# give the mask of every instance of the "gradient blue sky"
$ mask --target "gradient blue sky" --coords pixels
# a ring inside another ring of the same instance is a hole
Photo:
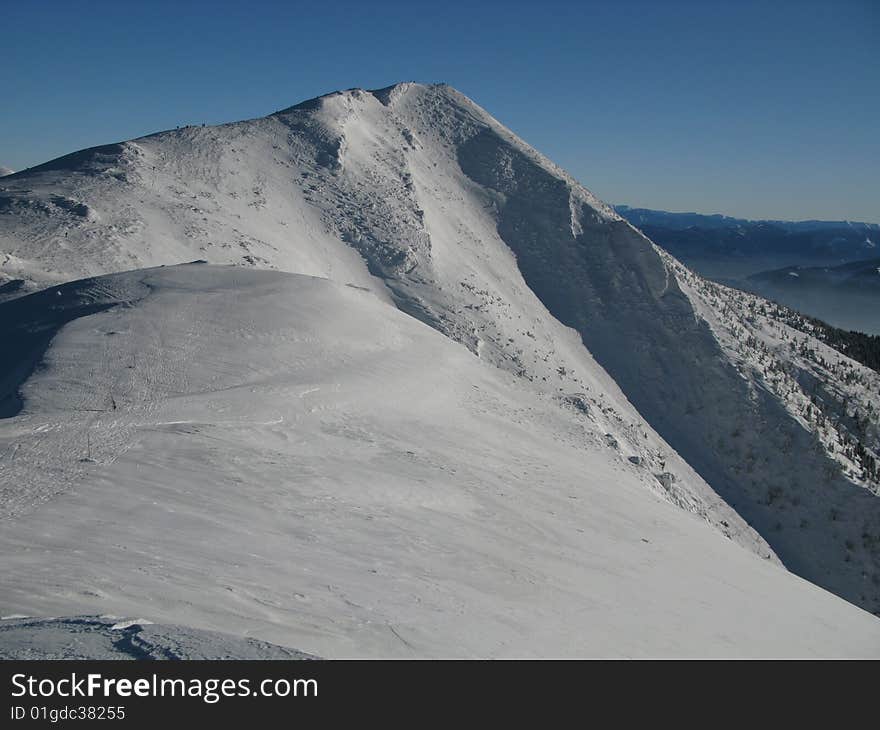
[[[0,164],[20,169],[84,147],[125,139],[187,123],[217,123],[262,115],[340,87],[378,88],[400,80],[444,81],[462,90],[608,202],[751,217],[880,220],[880,0],[773,2],[517,2],[274,2],[56,1],[26,2],[0,0]]]

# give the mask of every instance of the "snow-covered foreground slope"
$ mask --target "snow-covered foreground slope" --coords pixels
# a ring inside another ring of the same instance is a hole
[[[591,656],[818,655],[875,656],[880,654],[880,621],[721,536],[709,523],[663,500],[654,474],[596,437],[589,416],[480,358],[371,293],[346,283],[267,271],[193,264],[120,274],[70,284],[0,305],[6,322],[13,307],[18,334],[64,323],[21,384],[21,411],[0,422],[0,474],[6,518],[0,536],[3,563],[0,615],[63,616],[113,614],[190,627],[198,649],[204,629],[248,636],[321,656]],[[86,640],[104,652],[107,626]],[[55,646],[61,629],[40,624]],[[14,347],[43,347],[21,335]]]

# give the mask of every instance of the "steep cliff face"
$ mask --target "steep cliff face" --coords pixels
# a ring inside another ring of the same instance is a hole
[[[844,458],[852,429],[843,424],[831,435],[823,434],[823,415],[804,420],[803,401],[812,399],[814,408],[839,422],[839,412],[861,424],[861,447],[877,454],[878,377],[852,361],[833,372],[794,362],[789,348],[780,346],[778,333],[786,326],[773,316],[755,316],[753,301],[740,301],[727,290],[702,282],[563,173],[454,92],[443,92],[450,107],[471,112],[441,114],[440,128],[457,130],[449,141],[461,172],[492,201],[488,207],[498,236],[515,256],[518,269],[528,287],[557,320],[577,331],[586,347],[648,422],[769,542],[790,569],[874,611],[880,610],[880,505],[876,497],[877,478],[866,467],[872,459]],[[787,389],[776,384],[772,371],[792,372]],[[740,350],[757,341],[768,343],[760,353],[754,343],[746,354]],[[840,391],[846,378],[857,379],[846,392]],[[401,112],[418,128],[411,108]],[[821,347],[814,339],[800,349]],[[819,382],[825,398],[814,397]],[[839,354],[830,352],[827,359],[841,361]],[[846,376],[845,366],[858,375]]]

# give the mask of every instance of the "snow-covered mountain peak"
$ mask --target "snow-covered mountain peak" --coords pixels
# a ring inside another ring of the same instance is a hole
[[[378,89],[370,90],[370,92],[386,106],[393,106],[409,93],[421,93],[433,89],[452,89],[446,84],[427,84],[411,81],[406,81],[393,84],[389,86]]]
[[[202,259],[214,263],[305,274],[363,288],[464,346],[474,358],[509,375],[577,420],[585,442],[599,445],[615,465],[643,470],[643,486],[713,524],[717,530],[764,557],[776,555],[797,573],[871,610],[880,610],[880,508],[850,455],[878,450],[875,416],[859,411],[861,442],[844,444],[794,413],[795,394],[809,389],[818,370],[800,378],[788,347],[779,346],[775,322],[736,310],[735,300],[702,284],[579,183],[461,93],[445,85],[402,84],[371,92],[358,89],[326,95],[263,118],[213,127],[190,126],[80,152],[0,180],[0,297],[10,298],[73,279]],[[837,374],[823,371],[831,386],[809,395],[850,422],[851,402],[841,408],[828,394],[854,394],[855,383],[838,383],[850,366],[844,357]],[[773,349],[751,348],[746,362],[733,343],[746,330]],[[866,384],[871,374],[854,369]]]

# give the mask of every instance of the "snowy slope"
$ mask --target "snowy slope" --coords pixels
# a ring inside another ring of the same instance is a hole
[[[880,651],[880,621],[725,539],[706,522],[661,498],[653,475],[593,436],[589,417],[566,408],[524,379],[492,366],[373,294],[350,284],[275,272],[193,264],[120,274],[78,282],[8,303],[24,332],[64,322],[21,387],[21,411],[0,424],[0,471],[9,517],[0,533],[3,567],[0,616],[118,615],[192,627],[158,642],[164,647],[182,632],[204,653],[202,630],[247,636],[323,656],[876,656]],[[106,626],[87,638],[94,656],[106,650]],[[72,619],[45,627],[49,652]],[[22,645],[21,633],[6,637],[0,622],[0,653]]]
[[[0,619],[0,660],[75,660],[79,659],[144,660],[219,660],[314,659],[310,655],[261,641],[179,626],[156,625],[142,619],[123,619],[111,616],[77,616],[73,617],[40,619],[20,617]]]
[[[880,507],[867,481],[845,471],[831,475],[833,503],[851,505],[845,519],[830,519],[828,493],[816,478],[838,462],[822,440],[811,450],[816,426],[792,413],[786,394],[743,372],[734,346],[745,312],[727,312],[718,297],[704,296],[696,279],[559,168],[509,132],[476,104],[447,86],[401,84],[381,91],[340,91],[255,120],[216,127],[190,127],[78,153],[11,176],[0,183],[0,270],[6,278],[0,294],[18,303],[23,292],[79,277],[197,259],[308,274],[363,287],[465,346],[482,361],[518,378],[518,387],[549,403],[583,431],[583,441],[604,447],[608,462],[630,464],[647,493],[659,493],[760,555],[779,558],[800,575],[872,611],[880,610]],[[863,447],[877,452],[876,430],[868,429]],[[780,503],[798,519],[780,520]],[[22,507],[16,496],[9,503],[10,514]],[[760,325],[770,337],[775,324]]]

